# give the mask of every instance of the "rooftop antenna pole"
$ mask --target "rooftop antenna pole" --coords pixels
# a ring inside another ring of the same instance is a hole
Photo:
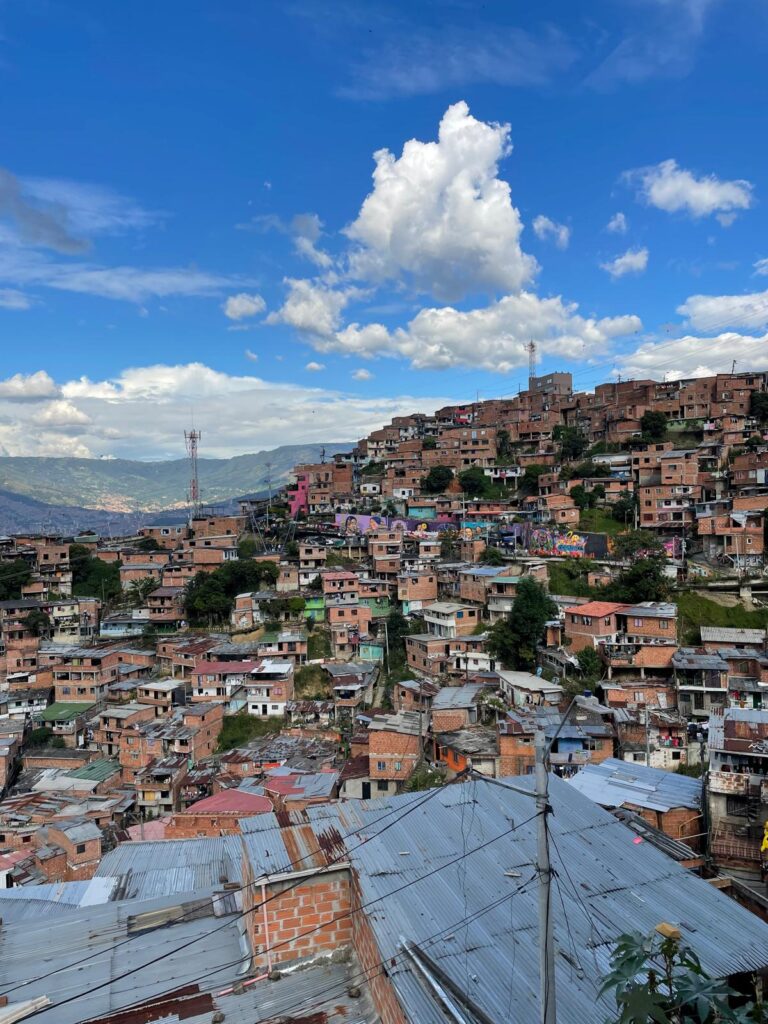
[[[737,359],[733,359],[732,364],[731,374],[732,376],[735,372],[735,368],[737,364],[738,360]]]
[[[535,376],[536,366],[536,358],[537,350],[536,343],[531,339],[529,343],[526,347],[529,359],[529,390],[532,390],[532,381]]]
[[[201,433],[194,429],[184,433],[186,449],[190,465],[190,476],[188,500],[189,512],[189,525],[191,526],[192,520],[200,516],[200,495],[198,469],[198,446],[201,439]]]

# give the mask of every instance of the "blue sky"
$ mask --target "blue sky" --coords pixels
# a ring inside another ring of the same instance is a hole
[[[396,413],[462,399],[515,393],[527,377],[525,343],[537,340],[540,369],[571,368],[578,388],[621,375],[665,377],[748,367],[768,369],[768,265],[765,96],[768,7],[757,0],[596,0],[592,3],[352,3],[138,2],[132,5],[7,0],[0,5],[0,323],[5,358],[0,385],[0,452],[161,457],[177,454],[193,411],[208,455],[228,455],[289,442],[353,440]]]

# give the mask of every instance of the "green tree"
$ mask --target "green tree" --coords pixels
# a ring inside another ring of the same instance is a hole
[[[135,546],[138,550],[150,552],[151,551],[160,551],[162,548],[158,541],[153,536],[147,536],[141,538],[136,544]]]
[[[593,486],[591,493],[593,497],[595,505],[599,501],[604,501],[606,497],[606,492],[605,488],[603,484],[598,483]]]
[[[28,582],[32,574],[29,564],[23,559],[15,559],[0,563],[0,600],[10,600],[20,597],[22,586]]]
[[[494,546],[489,546],[487,544],[480,558],[480,563],[489,566],[502,566],[506,564],[506,560],[501,550]]]
[[[383,475],[385,467],[383,462],[372,461],[364,466],[361,471],[362,475],[367,476],[374,476]]]
[[[238,558],[242,560],[252,559],[258,549],[258,545],[255,539],[251,536],[245,536],[240,541],[238,545]]]
[[[663,601],[669,596],[670,583],[664,572],[665,559],[655,556],[635,560],[602,590],[602,596],[613,601],[637,604],[646,601]]]
[[[432,450],[436,449],[437,445],[437,438],[432,435],[428,435],[423,438],[422,444],[424,450]]]
[[[509,462],[513,454],[513,448],[509,431],[505,429],[498,429],[496,438],[497,461],[502,463]]]
[[[147,598],[154,590],[158,588],[159,584],[155,577],[147,577],[132,582],[128,588],[126,595],[129,605],[135,608],[142,607],[145,603]]]
[[[756,450],[766,443],[760,435],[755,434],[749,437],[744,443],[744,448],[751,452]]]
[[[274,584],[279,571],[272,561],[238,560],[225,563],[211,573],[198,573],[187,586],[184,603],[186,616],[194,625],[206,625],[223,622],[228,618],[238,594],[261,589],[262,585]]]
[[[108,604],[122,598],[122,591],[119,571],[121,562],[105,562],[99,558],[91,556],[88,548],[77,543],[70,545],[69,554],[73,577],[73,596],[90,596],[101,598]]]
[[[485,474],[483,469],[478,466],[474,466],[458,474],[458,478],[463,492],[473,497],[482,497],[487,495],[491,489],[491,483],[489,478]]]
[[[559,443],[560,447],[560,455],[562,460],[570,462],[581,457],[588,447],[588,442],[577,428],[568,426],[558,425],[553,432],[553,440]]]
[[[578,652],[577,657],[581,673],[585,680],[593,681],[598,679],[602,674],[602,663],[598,654],[594,647],[586,647]]]
[[[617,535],[614,539],[614,552],[620,560],[630,560],[636,558],[639,554],[661,555],[664,549],[662,543],[653,531],[641,530],[631,530]]]
[[[289,541],[285,547],[285,553],[288,558],[298,558],[299,554],[299,544],[295,541]]]
[[[50,636],[51,626],[51,620],[47,613],[41,609],[37,608],[31,610],[24,620],[25,626],[30,631],[37,637]]]
[[[459,550],[459,540],[457,531],[453,530],[445,530],[440,532],[440,548],[441,558],[450,560],[456,556]]]
[[[570,489],[570,495],[576,505],[582,512],[594,506],[595,502],[591,492],[588,492],[582,484],[578,484]]]
[[[487,647],[492,657],[513,669],[531,668],[535,663],[537,646],[543,636],[546,622],[558,616],[557,606],[541,585],[527,575],[520,580],[510,614],[490,628]]]
[[[617,1008],[616,1024],[738,1024],[755,1024],[766,1019],[764,1004],[744,997],[722,980],[712,978],[704,971],[696,953],[681,941],[680,932],[667,926],[663,931],[655,930],[648,935],[629,933],[620,936],[613,952],[610,971],[604,980],[600,995],[613,991]]]
[[[453,479],[453,472],[451,468],[443,465],[432,466],[422,482],[422,488],[428,494],[443,494]]]
[[[756,418],[761,424],[765,425],[768,421],[768,393],[756,391],[752,391],[750,397],[750,415]]]
[[[526,467],[520,481],[519,488],[522,493],[526,495],[531,495],[538,492],[538,482],[539,476],[546,472],[550,471],[549,467],[538,464],[533,464]]]
[[[667,417],[663,412],[652,410],[647,410],[643,415],[640,422],[643,441],[658,442],[663,441],[666,435],[667,427]]]
[[[626,524],[633,519],[637,505],[635,496],[627,491],[623,491],[616,500],[611,504],[611,515],[615,520]]]

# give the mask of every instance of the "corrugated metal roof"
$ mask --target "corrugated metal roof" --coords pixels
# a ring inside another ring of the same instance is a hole
[[[602,806],[615,807],[631,804],[665,813],[676,806],[697,810],[701,809],[702,784],[701,780],[676,773],[611,758],[600,763],[587,765],[568,781],[578,791]]]
[[[210,838],[124,842],[103,856],[94,876],[117,879],[117,897],[124,899],[142,899],[193,892],[197,889],[218,886],[223,878],[230,882],[242,883],[242,847],[239,835]]]
[[[441,710],[462,709],[474,706],[483,690],[487,688],[484,684],[467,684],[459,686],[448,686],[441,689],[433,699],[432,706],[433,711]]]
[[[538,1017],[538,977],[535,807],[532,799],[485,780],[477,780],[436,790],[434,796],[367,842],[353,844],[348,855],[359,875],[362,903],[380,900],[366,912],[383,957],[389,961],[388,972],[410,1019],[421,1024],[445,1024],[445,1019],[401,955],[401,937],[427,944],[427,952],[494,1021],[533,1021]],[[554,776],[550,781],[551,847],[555,879],[553,906],[557,982],[559,987],[558,1024],[592,1024],[616,1011],[610,997],[598,995],[615,941],[627,929],[648,933],[662,920],[675,924],[701,959],[705,970],[718,977],[768,965],[768,925],[648,844],[634,844],[635,835],[615,818]],[[425,799],[421,793],[373,801],[355,801],[307,810],[310,820],[334,825],[342,835],[371,823],[383,814]],[[533,786],[532,778],[514,779],[517,786]]]
[[[765,630],[727,627],[701,626],[700,633],[702,642],[713,642],[726,644],[739,643],[762,645],[766,634]]]
[[[109,903],[100,906],[80,908],[61,918],[47,917],[41,922],[26,921],[6,925],[0,932],[0,991],[25,983],[11,994],[21,1001],[47,994],[53,1004],[74,995],[78,997],[68,1004],[43,1010],[35,1019],[41,1024],[71,1024],[103,1015],[136,1002],[181,987],[206,974],[206,984],[219,987],[234,982],[243,953],[236,916],[232,913],[230,925],[210,934],[221,921],[215,917],[210,892],[198,892],[187,899],[196,901],[194,907],[175,898]],[[134,932],[137,915],[179,906],[186,919],[143,931],[136,940],[126,943],[113,953],[114,946]],[[69,966],[86,957],[93,957],[80,970]],[[198,937],[200,941],[187,950],[178,948]],[[138,968],[134,975],[118,980],[120,974]],[[59,972],[52,978],[36,978],[54,971]],[[217,970],[223,963],[236,965]]]

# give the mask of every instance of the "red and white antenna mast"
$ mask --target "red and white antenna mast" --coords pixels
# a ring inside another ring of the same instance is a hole
[[[532,382],[536,372],[536,362],[537,350],[536,343],[531,339],[529,343],[526,347],[529,359],[529,391],[532,387]]]
[[[189,518],[190,522],[194,519],[199,517],[201,508],[198,469],[198,446],[202,433],[194,429],[184,433],[186,449],[190,465],[190,477],[188,495]]]

